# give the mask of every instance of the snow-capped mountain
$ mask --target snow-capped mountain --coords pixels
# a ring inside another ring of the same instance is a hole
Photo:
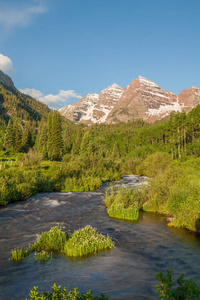
[[[188,112],[194,107],[200,104],[200,88],[193,87],[189,89],[182,90],[178,97],[169,91],[165,91],[155,83],[143,77],[139,76],[138,78],[133,80],[124,90],[116,84],[114,84],[105,89],[98,94],[89,94],[79,100],[78,103],[74,103],[59,110],[60,114],[64,116],[68,119],[76,123],[87,123],[91,124],[96,123],[116,123],[121,121],[124,122],[135,119],[142,119],[147,122],[154,122],[168,115],[173,111],[178,112],[184,111]]]
[[[97,94],[89,94],[79,100],[78,103],[74,103],[70,105],[64,107],[59,110],[59,113],[68,119],[76,123],[101,123],[105,122],[109,113],[113,108],[123,93],[123,89],[116,84],[114,84],[101,91],[99,95]]]
[[[176,95],[170,92],[165,91],[153,82],[140,76],[132,81],[125,89],[120,99],[113,109],[109,114],[107,119],[107,123],[114,123],[122,121],[126,122],[133,119],[142,119],[148,122],[153,122],[164,117],[172,111],[180,111],[181,109]]]

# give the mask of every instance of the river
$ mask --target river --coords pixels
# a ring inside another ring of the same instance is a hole
[[[0,209],[0,268],[1,272],[0,279],[0,300],[13,300],[25,298],[28,294],[31,287],[38,286],[40,292],[50,289],[54,283],[73,289],[77,287],[82,292],[92,289],[95,295],[105,294],[111,299],[129,300],[138,299],[158,299],[155,289],[156,282],[155,276],[158,271],[175,270],[174,275],[177,276],[184,272],[186,279],[193,279],[200,285],[200,240],[195,234],[183,229],[176,229],[168,227],[164,216],[141,212],[138,222],[128,222],[109,218],[101,198],[105,191],[106,185],[103,185],[99,191],[85,192],[49,193],[36,195],[24,202],[16,203]],[[37,233],[47,231],[58,223],[71,231],[89,225],[96,227],[99,232],[110,235],[114,240],[116,245],[114,249],[79,259],[70,259],[62,255],[53,255],[53,259],[44,264],[34,263],[33,255],[26,261],[19,263],[10,262],[11,249],[18,247],[24,247],[36,241]],[[145,180],[137,176],[124,176],[120,183],[126,185],[136,185]]]

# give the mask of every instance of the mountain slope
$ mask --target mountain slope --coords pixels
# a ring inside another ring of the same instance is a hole
[[[114,123],[122,121],[126,122],[133,119],[142,119],[148,122],[154,122],[160,119],[168,114],[172,111],[179,111],[182,109],[178,103],[178,99],[176,95],[170,92],[166,92],[156,84],[153,82],[140,76],[132,81],[125,89],[121,97],[118,102],[109,114],[106,123]]]
[[[194,87],[194,86],[191,88],[182,90],[178,96],[178,101],[181,106],[182,106],[184,111],[188,112],[193,108],[200,104],[200,88]]]
[[[7,75],[0,71],[0,123],[7,123],[10,118],[16,117],[21,120],[25,121],[29,120],[31,121],[35,121],[39,120],[43,117],[46,119],[50,110],[47,106],[40,102],[27,95],[23,94],[16,89],[11,78]]]
[[[99,95],[97,94],[89,94],[79,100],[78,103],[74,103],[70,105],[64,107],[59,110],[59,113],[68,119],[76,123],[90,123],[88,124],[97,123],[104,123],[106,120],[109,113],[113,108],[123,93],[123,89],[116,84],[114,84],[101,91]]]

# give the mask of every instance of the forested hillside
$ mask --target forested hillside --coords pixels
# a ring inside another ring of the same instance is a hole
[[[45,105],[29,96],[23,94],[18,91],[14,86],[7,86],[0,85],[0,150],[4,149],[8,151],[13,151],[17,152],[22,151],[27,151],[29,147],[33,146],[35,141],[35,137],[37,133],[37,128],[41,118],[47,119],[50,109]],[[9,81],[11,79],[8,77]]]
[[[6,89],[1,85],[0,88],[0,122],[3,124],[7,124],[10,118],[16,118],[20,119],[18,120],[35,122],[41,120],[41,117],[47,118],[49,110],[49,108],[45,105],[29,96],[23,94],[16,90],[12,92]]]

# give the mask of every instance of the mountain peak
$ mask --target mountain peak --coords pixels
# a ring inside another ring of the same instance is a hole
[[[115,83],[100,92],[100,94],[89,94],[79,100],[79,102],[64,107],[59,110],[59,113],[75,123],[101,123],[105,122],[107,117],[109,113],[115,105],[120,98],[124,90],[118,85]]]
[[[158,85],[152,81],[141,76],[140,76],[135,80],[137,80],[141,83],[147,85],[158,87]]]
[[[116,83],[112,84],[112,85],[107,87],[106,89],[102,90],[103,91],[108,92],[106,91],[113,90],[124,90],[117,84]]]
[[[2,84],[6,89],[11,91],[15,91],[16,89],[13,82],[11,78],[0,70],[0,84]]]
[[[117,84],[115,83],[110,86],[108,87],[112,88],[110,87],[115,88],[122,88]]]

